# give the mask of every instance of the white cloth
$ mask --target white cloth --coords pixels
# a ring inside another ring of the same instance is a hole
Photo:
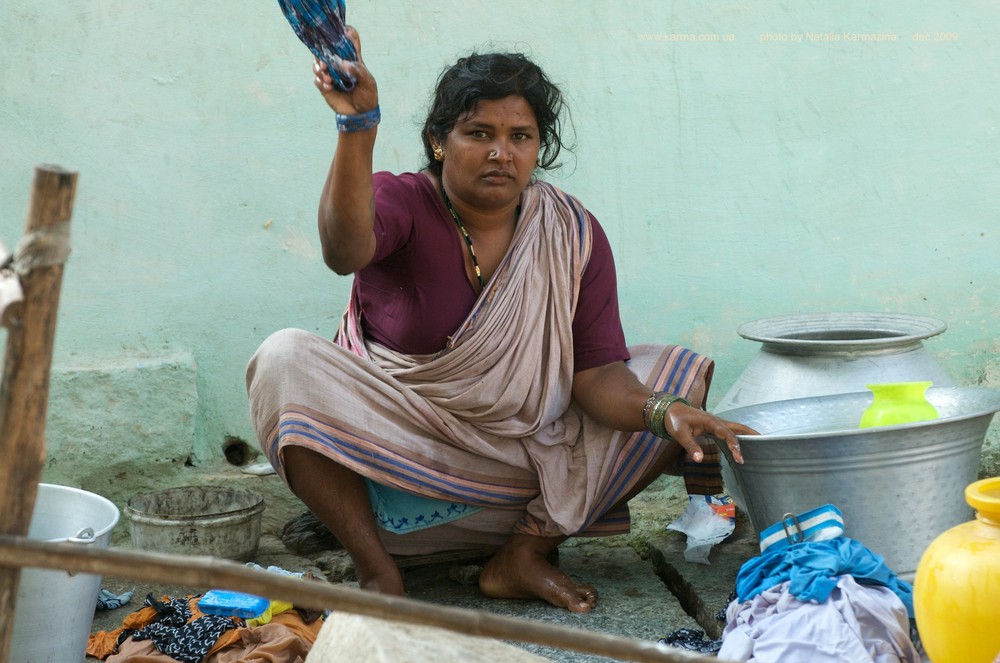
[[[829,598],[823,603],[804,603],[788,592],[789,581],[782,583],[741,604],[734,600],[729,606],[719,658],[751,663],[920,663],[921,658],[909,637],[909,619],[903,603],[892,591],[883,586],[858,584],[851,575],[841,577]]]

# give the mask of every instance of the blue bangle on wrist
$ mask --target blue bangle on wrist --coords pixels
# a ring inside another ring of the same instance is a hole
[[[336,124],[338,132],[347,133],[371,129],[377,126],[380,121],[380,109],[377,104],[373,109],[359,114],[349,115],[336,114]]]

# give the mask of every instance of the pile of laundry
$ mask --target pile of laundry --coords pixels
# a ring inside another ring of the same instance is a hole
[[[920,663],[921,657],[914,643],[912,586],[898,578],[881,557],[860,542],[844,536],[842,513],[833,504],[824,506],[776,524],[760,532],[762,554],[747,561],[737,573],[735,595],[721,616],[725,622],[720,641],[705,641],[699,633],[675,633],[660,640],[666,644],[706,652],[715,652],[720,659],[757,663],[799,661],[814,663],[839,662]]]
[[[117,629],[91,634],[86,655],[114,663],[142,661],[146,663],[234,663],[246,661],[267,661],[271,663],[302,663],[316,640],[323,623],[323,613],[300,609],[287,602],[262,600],[261,610],[254,610],[255,617],[240,616],[238,609],[232,614],[213,614],[204,601],[206,595],[200,594],[176,598],[147,596],[144,607],[128,615]]]
[[[741,569],[737,577],[737,598],[728,606],[719,657],[739,661],[783,661],[800,660],[814,662],[866,661],[919,663],[921,659],[910,637],[910,620],[913,616],[912,587],[896,577],[880,557],[855,540],[842,536],[830,540],[798,543],[751,559]]]

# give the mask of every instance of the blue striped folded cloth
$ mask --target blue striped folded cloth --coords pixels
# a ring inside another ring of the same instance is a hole
[[[353,43],[345,34],[345,21],[346,9],[344,0],[277,0],[285,17],[298,37],[316,57],[326,64],[335,87],[342,91],[352,90],[356,82],[352,76],[343,74],[331,65],[337,58],[352,61],[358,61],[358,54]]]
[[[759,535],[761,552],[779,550],[804,541],[812,542],[829,540],[844,535],[844,522],[842,513],[834,504],[827,504],[796,515],[788,513],[778,522],[763,530]]]

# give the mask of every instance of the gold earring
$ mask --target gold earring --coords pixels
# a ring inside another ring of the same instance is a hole
[[[444,160],[444,152],[440,145],[435,145],[432,151],[434,159],[439,162]]]
[[[536,158],[536,168],[539,167],[541,167],[541,163],[539,158]]]

